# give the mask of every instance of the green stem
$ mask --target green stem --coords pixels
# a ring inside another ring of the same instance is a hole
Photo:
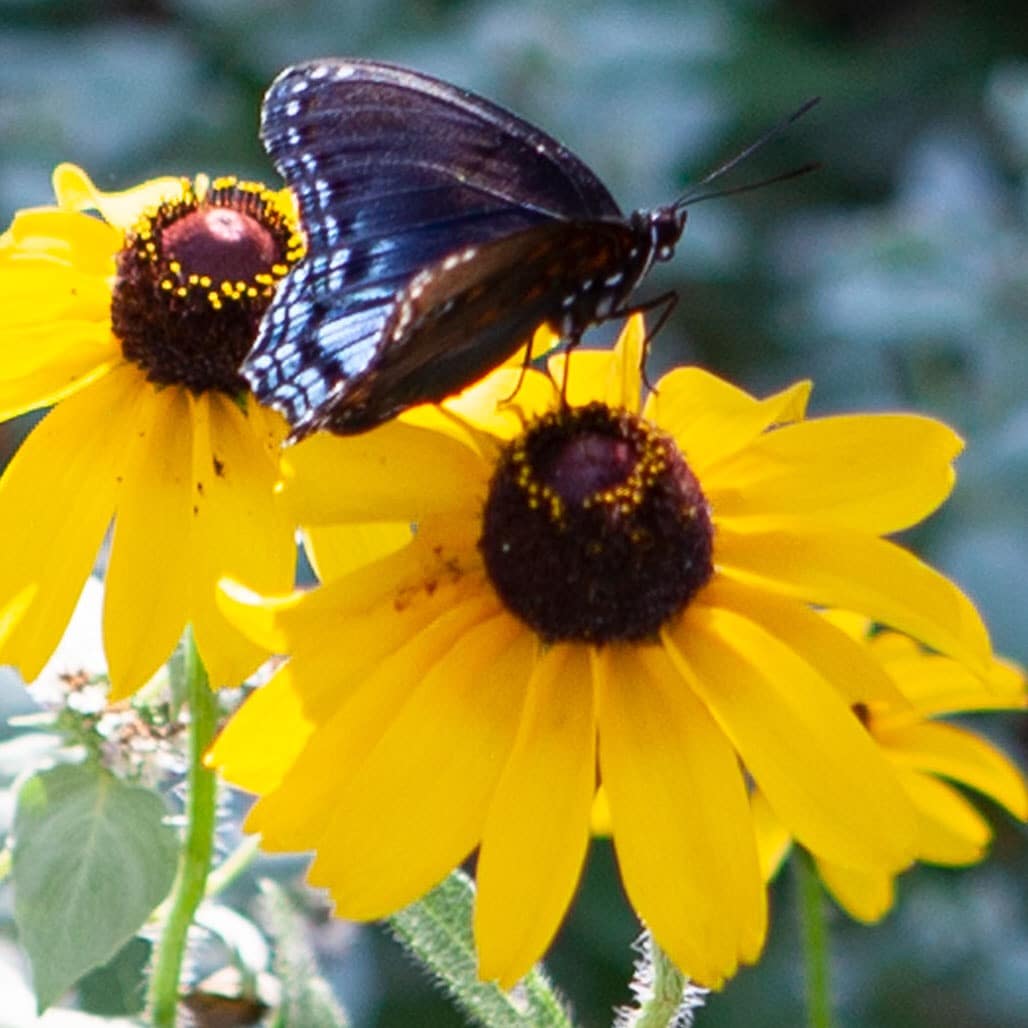
[[[652,983],[649,996],[641,1002],[636,1019],[632,1021],[633,1028],[666,1028],[680,1011],[689,981],[675,966],[650,936],[648,943],[648,957],[652,965]]]
[[[217,703],[212,692],[191,631],[186,632],[184,658],[187,700],[190,714],[188,788],[185,831],[176,878],[171,895],[168,914],[157,948],[149,990],[150,1023],[157,1028],[175,1028],[179,999],[180,978],[189,928],[204,894],[214,846],[217,791],[215,774],[203,765],[203,756],[212,741],[217,726]]]
[[[806,988],[808,1023],[811,1028],[832,1028],[828,935],[825,917],[823,892],[812,860],[807,853],[795,849],[792,861],[794,872],[806,971]]]

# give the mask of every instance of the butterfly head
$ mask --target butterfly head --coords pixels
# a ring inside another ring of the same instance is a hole
[[[683,233],[687,217],[687,211],[683,208],[672,205],[666,205],[654,209],[635,212],[632,218],[636,230],[647,236],[652,260],[665,261],[672,259],[677,244]]]

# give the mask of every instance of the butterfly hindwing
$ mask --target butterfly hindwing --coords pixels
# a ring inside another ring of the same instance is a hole
[[[647,260],[629,226],[622,221],[550,221],[478,246],[469,246],[420,271],[398,296],[383,331],[384,342],[367,374],[342,385],[318,426],[342,433],[367,430],[415,403],[436,402],[456,392],[514,354],[545,321],[561,334],[573,335],[591,320],[598,301],[606,312],[612,311],[631,291]]]
[[[393,290],[364,290],[362,296],[351,296],[344,309],[312,288],[312,276],[318,276],[320,257],[297,265],[278,285],[275,302],[264,317],[257,343],[246,360],[242,369],[259,401],[281,410],[299,437],[312,430],[323,406],[331,401],[333,393],[364,372],[374,357],[384,326],[396,299]]]

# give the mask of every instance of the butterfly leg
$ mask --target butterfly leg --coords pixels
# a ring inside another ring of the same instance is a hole
[[[656,392],[655,387],[647,377],[646,368],[650,344],[670,317],[678,302],[679,297],[677,291],[671,290],[650,300],[611,313],[611,317],[628,317],[634,314],[642,314],[661,308],[654,324],[649,328],[643,341],[640,370],[643,382],[647,389],[652,392]]]
[[[509,404],[514,400],[522,385],[533,358],[533,349],[535,338],[534,333],[526,345],[524,351],[524,359],[522,363],[520,374],[514,388],[509,395],[503,398],[499,403],[500,406]]]

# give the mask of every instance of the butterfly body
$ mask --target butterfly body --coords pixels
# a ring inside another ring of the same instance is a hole
[[[259,400],[283,411],[297,439],[321,427],[344,434],[367,430],[414,404],[438,401],[466,386],[516,352],[544,322],[573,344],[590,325],[626,312],[631,295],[654,261],[669,259],[685,225],[685,211],[674,204],[624,216],[602,183],[579,159],[546,134],[486,100],[425,75],[375,61],[324,60],[288,69],[270,87],[263,106],[261,139],[296,196],[309,250],[281,283],[243,370]]]

